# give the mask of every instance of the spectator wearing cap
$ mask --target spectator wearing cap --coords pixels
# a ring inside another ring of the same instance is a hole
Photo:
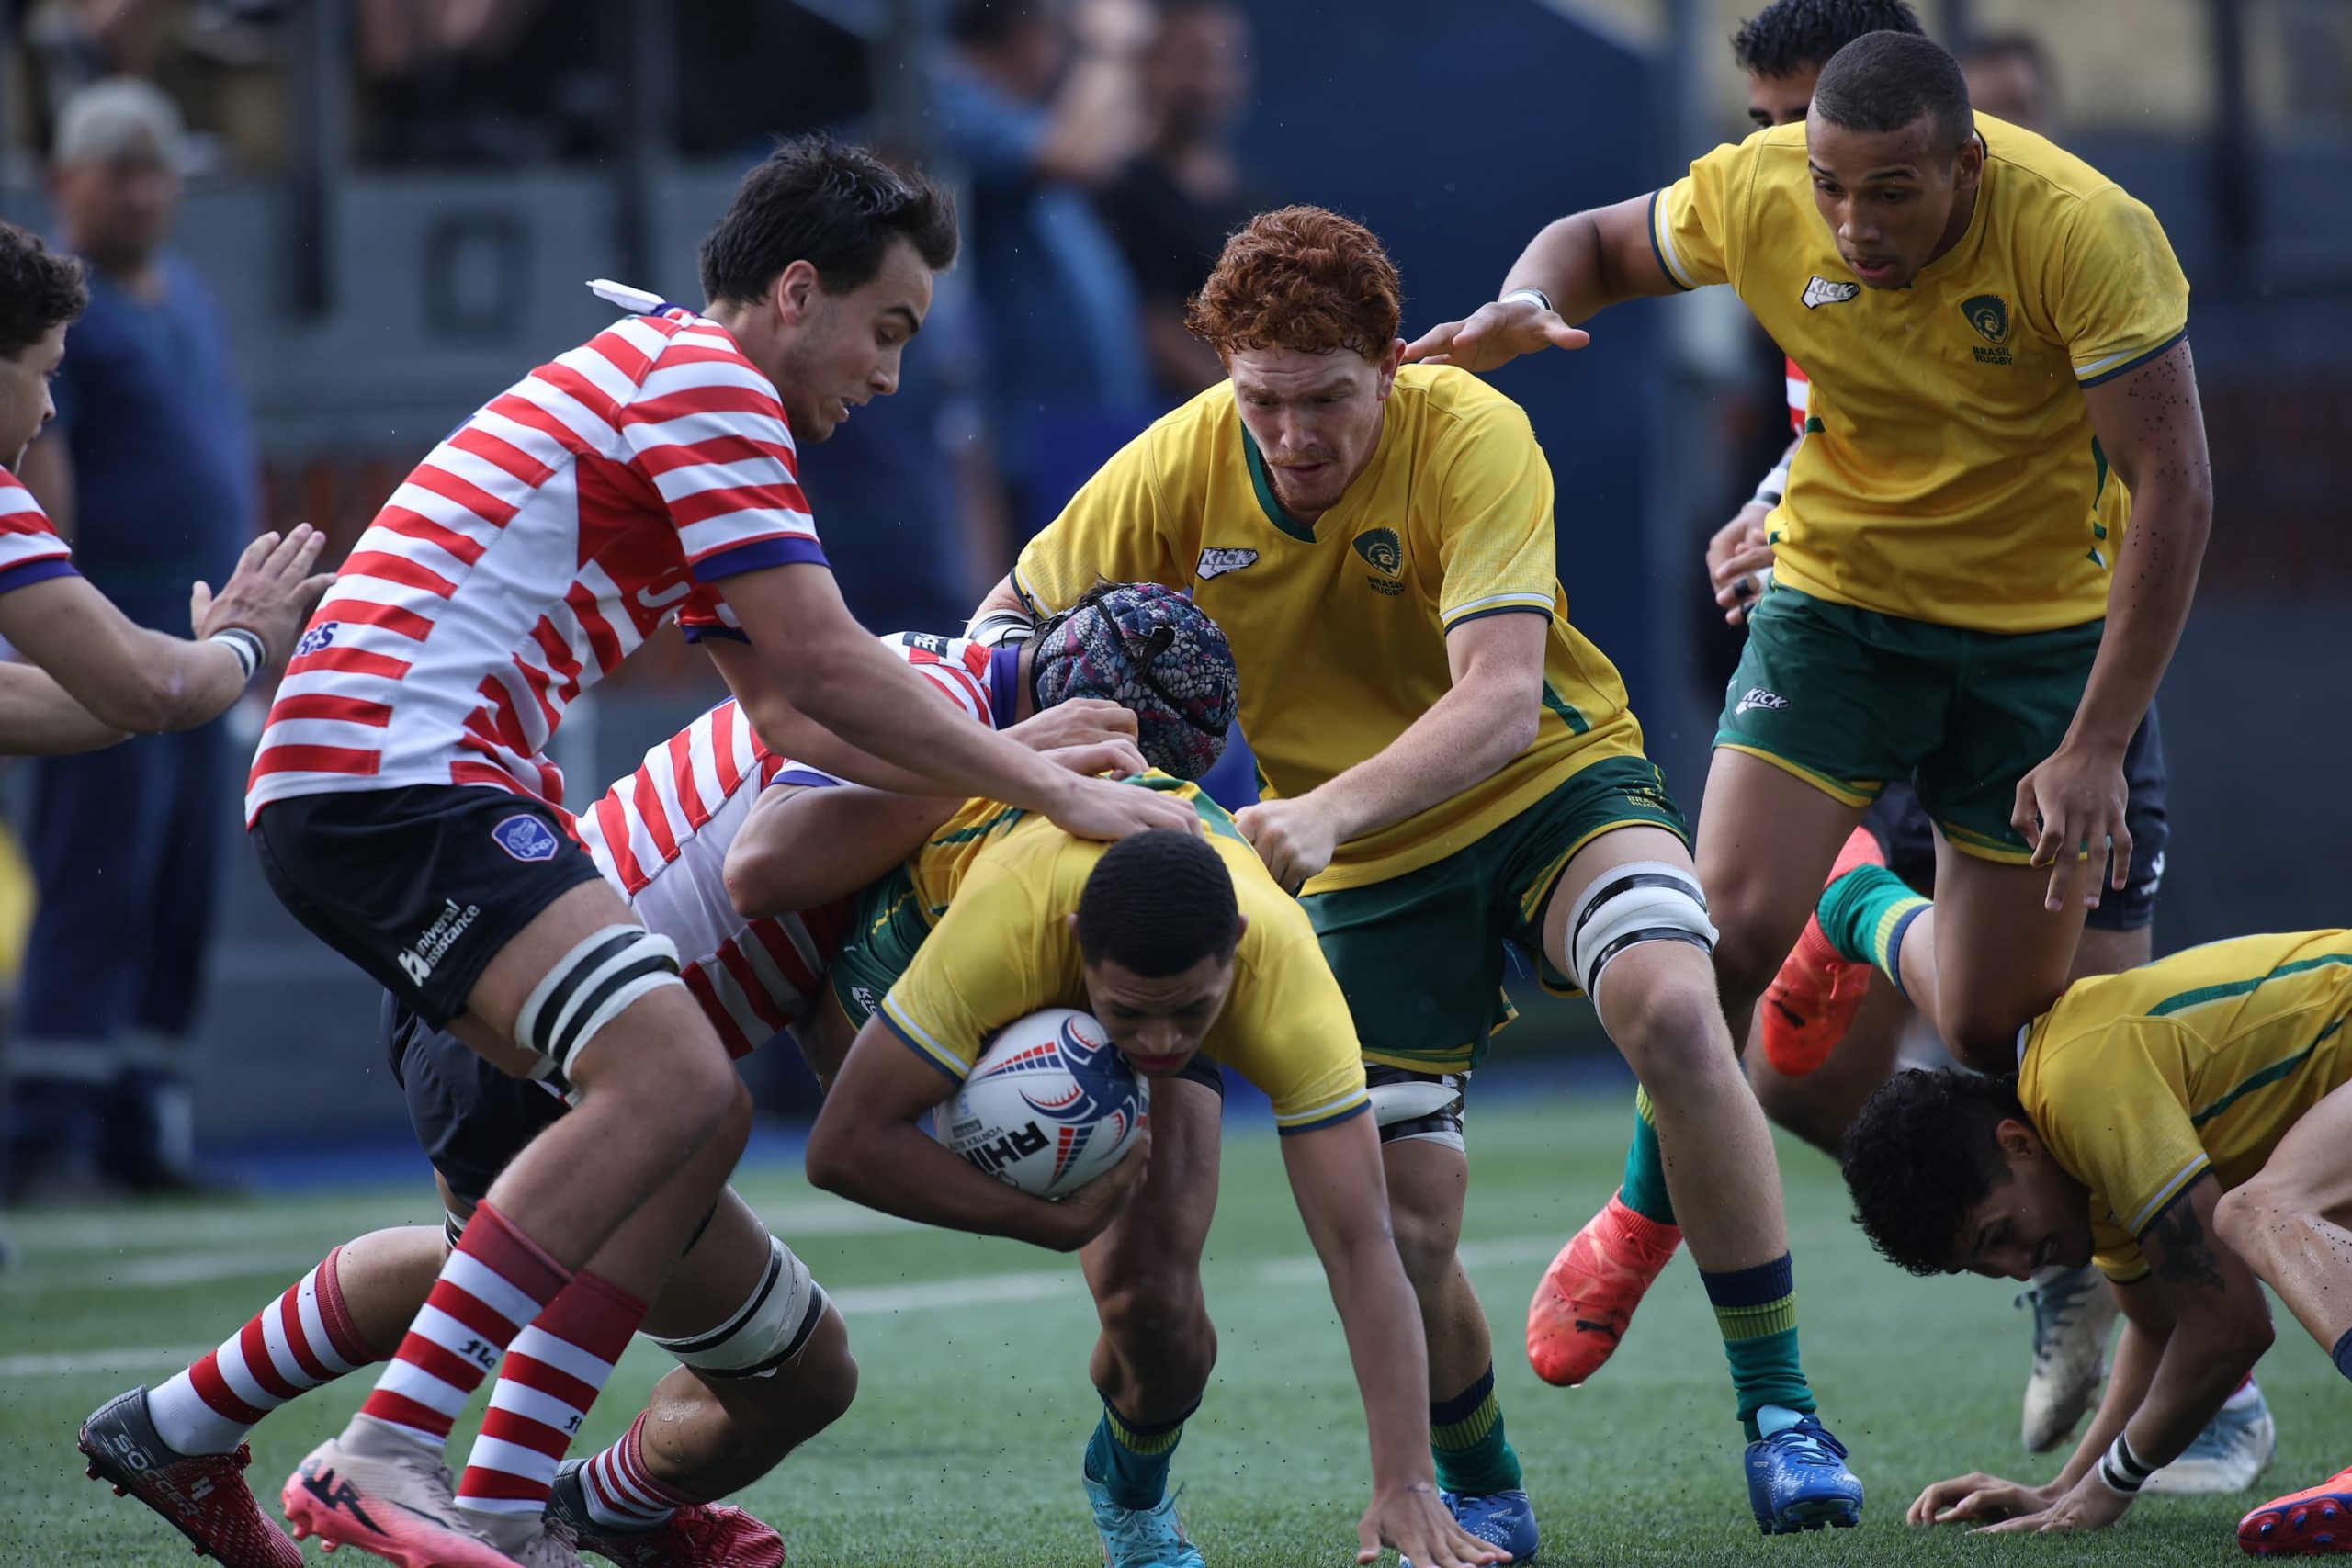
[[[955,0],[947,26],[952,48],[938,74],[934,101],[941,148],[968,181],[969,255],[976,293],[982,304],[989,413],[1017,535],[1023,538],[1057,513],[1064,499],[1149,417],[1149,384],[1134,278],[1091,198],[1142,145],[1145,127],[1138,71],[1157,23],[1147,0]]]
[[[210,940],[219,839],[233,826],[230,745],[218,722],[98,752],[38,762],[30,849],[39,896],[10,1063],[14,1105],[9,1156],[22,1195],[89,1187],[166,1191],[188,1181],[189,1122],[185,1061]],[[58,418],[27,454],[20,475],[74,548],[76,564],[99,590],[140,625],[180,634],[187,627],[189,582],[223,581],[257,525],[256,457],[220,310],[194,270],[166,247],[181,198],[185,131],[175,106],[150,84],[119,77],[85,86],[63,104],[56,125],[51,187],[63,247],[87,263],[90,300],[53,386]]]

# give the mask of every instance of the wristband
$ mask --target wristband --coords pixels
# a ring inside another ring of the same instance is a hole
[[[2125,1434],[2120,1433],[2098,1464],[2097,1472],[2101,1482],[2114,1491],[2126,1496],[2137,1495],[2156,1467],[2144,1464],[2132,1450]]]
[[[209,636],[204,640],[229,648],[239,661],[243,681],[250,682],[261,667],[266,652],[265,645],[257,635],[245,628],[231,626]]]
[[[1524,298],[1533,300],[1545,311],[1552,311],[1555,308],[1547,294],[1539,288],[1530,286],[1524,286],[1508,291],[1498,302],[1507,302],[1513,299]]]

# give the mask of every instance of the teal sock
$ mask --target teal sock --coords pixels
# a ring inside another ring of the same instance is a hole
[[[1637,1213],[1660,1224],[1672,1225],[1677,1224],[1663,1169],[1662,1157],[1653,1122],[1651,1105],[1645,1090],[1637,1086],[1635,1098],[1636,1125],[1625,1163],[1621,1190],[1622,1201]]]
[[[1506,1438],[1503,1416],[1494,1391],[1492,1364],[1460,1396],[1430,1404],[1431,1439],[1437,1483],[1441,1490],[1473,1496],[1521,1489],[1524,1482],[1521,1463]]]
[[[1798,1342],[1792,1258],[1785,1253],[1767,1265],[1720,1273],[1700,1272],[1718,1320],[1737,1399],[1739,1418],[1750,1442],[1761,1436],[1758,1416],[1769,1405],[1803,1415],[1815,1412],[1815,1398],[1802,1371]]]
[[[1119,1506],[1140,1510],[1156,1506],[1165,1495],[1170,1467],[1190,1410],[1173,1421],[1151,1427],[1129,1422],[1105,1400],[1103,1414],[1086,1449],[1085,1475],[1103,1485]]]
[[[1902,990],[1904,987],[1899,962],[1900,945],[1912,922],[1932,906],[1885,867],[1864,863],[1827,886],[1815,908],[1822,931],[1842,956],[1853,962],[1872,964]]]

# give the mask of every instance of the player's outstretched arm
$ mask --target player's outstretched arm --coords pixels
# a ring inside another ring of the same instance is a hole
[[[955,1155],[922,1129],[921,1122],[956,1086],[944,1072],[898,1038],[877,1016],[861,1029],[810,1134],[806,1154],[806,1172],[813,1185],[880,1211],[940,1227],[1003,1236],[1059,1251],[1076,1251],[1110,1224],[1148,1168],[1148,1130],[1116,1168],[1058,1201],[1035,1197],[998,1181]]]
[[[2132,495],[2132,518],[2115,564],[2104,631],[2083,696],[2059,751],[2020,781],[2012,823],[2035,844],[2034,864],[2053,866],[2047,904],[2054,911],[2071,896],[2095,907],[2098,900],[2102,846],[2113,844],[2109,885],[2120,891],[2128,880],[2132,855],[2121,761],[2174,653],[2191,604],[2211,526],[2212,504],[2211,466],[2189,345],[2186,338],[2129,374],[2083,391],[2100,448]],[[2078,861],[2075,851],[2085,844],[2093,852]]]
[[[1285,1165],[1299,1211],[1326,1272],[1346,1335],[1368,1422],[1374,1483],[1373,1501],[1360,1521],[1359,1563],[1373,1562],[1385,1544],[1417,1563],[1459,1568],[1504,1561],[1500,1552],[1464,1532],[1438,1498],[1428,1442],[1428,1379],[1424,1332],[1418,1305],[1395,1246],[1376,1134],[1372,1116],[1364,1112],[1341,1122],[1282,1138]]]
[[[1540,720],[1544,662],[1550,625],[1548,614],[1511,613],[1466,620],[1446,637],[1453,685],[1383,750],[1303,795],[1263,802],[1238,813],[1235,820],[1284,890],[1293,892],[1328,865],[1338,846],[1403,819],[1465,790],[1493,774],[1533,741]]]
[[[1453,364],[1474,371],[1492,370],[1521,355],[1550,347],[1577,348],[1590,341],[1578,325],[1611,305],[1639,297],[1667,295],[1681,291],[1658,261],[1650,235],[1650,197],[1645,196],[1556,220],[1539,231],[1509,271],[1498,297],[1461,320],[1440,323],[1407,346],[1406,361]],[[1542,301],[1521,290],[1533,290],[1544,297]]]
[[[178,638],[137,626],[83,577],[57,576],[0,595],[0,634],[109,730],[147,733],[191,728],[215,718],[235,702],[256,667],[283,661],[307,615],[334,578],[311,571],[324,545],[324,537],[303,524],[284,537],[266,533],[248,545],[230,580],[216,595],[201,581],[195,586],[190,615],[198,641]]]
[[[974,724],[941,705],[929,683],[859,626],[843,604],[829,569],[793,563],[727,578],[723,590],[773,686],[740,694],[761,737],[771,746],[865,784],[935,794],[985,796],[1038,811],[1078,837],[1111,840],[1152,828],[1199,831],[1197,816],[1181,802],[1072,773],[1028,748]],[[862,754],[828,761],[825,740],[805,732],[788,739],[769,728],[791,728],[801,714]],[[864,758],[876,758],[901,772],[890,777],[874,776]],[[770,691],[782,694],[789,713],[766,699]]]
[[[24,664],[0,663],[0,756],[44,756],[74,754],[102,749],[126,738],[129,732],[98,720],[45,671]]]

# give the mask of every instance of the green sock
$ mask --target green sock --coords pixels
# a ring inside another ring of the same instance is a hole
[[[1169,1470],[1189,1412],[1171,1422],[1149,1427],[1129,1422],[1105,1400],[1103,1415],[1087,1447],[1084,1464],[1086,1476],[1102,1484],[1119,1506],[1134,1510],[1156,1506],[1165,1495]]]
[[[1772,1404],[1804,1415],[1815,1411],[1815,1399],[1800,1365],[1792,1256],[1784,1253],[1778,1259],[1757,1267],[1721,1273],[1700,1272],[1718,1320],[1738,1403],[1738,1415],[1750,1442],[1758,1437],[1757,1411]]]
[[[1677,1224],[1663,1169],[1662,1157],[1654,1126],[1652,1106],[1645,1090],[1637,1086],[1635,1098],[1636,1125],[1625,1163],[1621,1190],[1622,1201],[1637,1213],[1658,1224],[1669,1225]]]
[[[1894,874],[1882,866],[1864,863],[1830,884],[1818,900],[1817,914],[1824,934],[1849,961],[1872,964],[1903,989],[1899,961],[1900,945],[1912,922],[1933,905],[1917,894]]]
[[[1494,1376],[1491,1365],[1460,1396],[1430,1405],[1431,1440],[1437,1483],[1441,1490],[1474,1496],[1520,1489],[1524,1482],[1521,1461],[1506,1438],[1503,1416],[1494,1392]]]

